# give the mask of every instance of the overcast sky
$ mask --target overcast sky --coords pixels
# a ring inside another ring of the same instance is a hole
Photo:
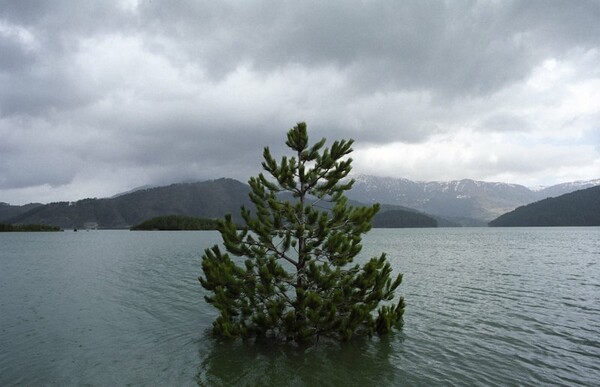
[[[142,185],[230,177],[245,181],[260,171],[262,148],[268,145],[281,156],[286,131],[300,121],[307,121],[312,140],[355,138],[354,172],[419,180],[449,180],[467,178],[535,186],[600,178],[600,1],[492,1],[164,1],[0,0],[0,201],[18,204],[109,196]]]

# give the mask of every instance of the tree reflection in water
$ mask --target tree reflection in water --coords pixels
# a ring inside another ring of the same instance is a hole
[[[239,341],[220,341],[207,337],[204,348],[210,348],[208,353],[200,353],[201,362],[196,379],[199,386],[284,386],[344,386],[397,385],[401,380],[401,371],[394,366],[394,346],[401,344],[401,332],[387,337],[357,338],[343,343],[328,341],[306,346],[260,341],[245,342]]]

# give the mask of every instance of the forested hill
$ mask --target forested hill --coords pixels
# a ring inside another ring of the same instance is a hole
[[[250,189],[248,185],[232,179],[219,179],[205,182],[175,184],[168,186],[144,189],[104,199],[85,199],[74,202],[61,202],[38,206],[29,211],[9,219],[5,222],[16,224],[32,223],[58,226],[64,229],[83,228],[87,223],[99,228],[127,228],[152,218],[167,215],[181,215],[209,219],[221,218],[229,212],[236,223],[241,223],[240,207],[254,208],[248,197]],[[393,206],[382,206],[381,211],[374,220],[374,227],[435,227],[441,219],[435,220],[428,216],[409,209]],[[357,206],[361,203],[352,203]]]
[[[528,226],[600,226],[600,186],[594,187],[569,193],[555,198],[549,198],[524,206],[518,208],[513,211],[503,215],[494,220],[489,223],[490,226],[495,227]]]
[[[107,199],[85,199],[74,202],[60,202],[43,205],[9,220],[10,223],[33,223],[57,225],[63,228],[81,228],[87,223],[96,223],[99,228],[127,228],[152,218],[164,215],[183,215],[201,218],[218,218],[227,213],[231,213],[235,219],[239,220],[239,212],[241,205],[250,206],[251,204],[248,198],[248,186],[236,180],[230,179],[220,179],[210,181],[191,183],[183,183],[141,190]]]
[[[7,203],[0,202],[0,223],[8,219],[13,218],[29,211],[32,209],[43,205],[38,203],[32,203],[20,206],[16,205],[11,205]]]

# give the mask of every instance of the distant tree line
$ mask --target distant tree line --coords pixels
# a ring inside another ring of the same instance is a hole
[[[217,221],[212,219],[207,219],[177,215],[167,215],[152,218],[137,225],[131,228],[131,230],[144,230],[148,231],[157,230],[217,230]]]
[[[56,226],[36,224],[26,224],[22,225],[18,224],[17,225],[2,223],[0,223],[0,232],[51,232],[62,231],[60,227]]]

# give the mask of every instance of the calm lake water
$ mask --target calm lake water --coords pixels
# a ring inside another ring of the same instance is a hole
[[[0,233],[0,386],[9,385],[293,385],[367,386],[402,385],[597,385],[600,381],[600,228],[486,228],[374,230],[364,238],[364,253],[371,256],[386,251],[396,271],[404,272],[404,282],[400,288],[407,301],[404,330],[386,338],[358,339],[345,344],[325,343],[303,348],[260,343],[218,342],[208,332],[217,312],[203,301],[204,292],[197,279],[201,272],[200,259],[203,249],[221,241],[217,232],[148,232],[106,231],[47,233]]]

